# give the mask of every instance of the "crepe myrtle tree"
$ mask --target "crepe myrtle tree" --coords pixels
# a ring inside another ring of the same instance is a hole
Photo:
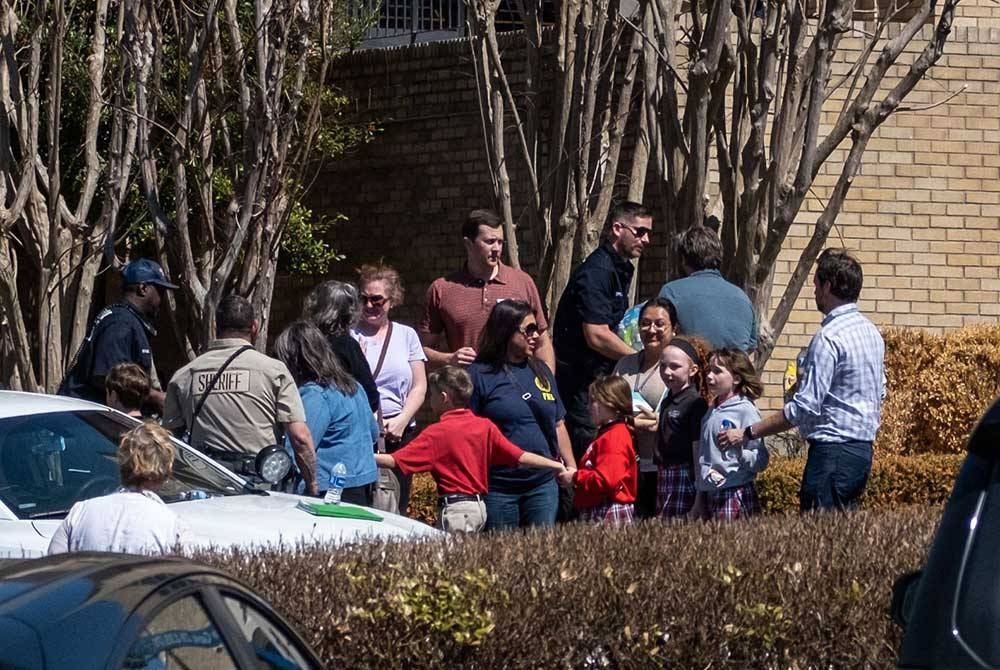
[[[11,388],[55,390],[87,331],[98,272],[121,266],[123,241],[133,221],[147,221],[159,261],[182,290],[169,295],[167,315],[180,347],[190,358],[211,339],[215,307],[224,294],[233,290],[249,297],[263,320],[260,342],[264,341],[282,235],[317,158],[354,143],[353,131],[339,128],[331,113],[344,101],[325,85],[332,57],[357,40],[366,20],[347,15],[347,4],[338,0],[211,0],[150,2],[146,0],[56,0],[30,1],[0,0],[0,193],[0,375]]]
[[[871,136],[893,113],[921,111],[901,104],[943,54],[959,0],[901,0],[865,8],[854,0],[642,0],[628,12],[617,0],[555,0],[555,26],[541,28],[542,1],[518,0],[517,6],[526,28],[526,74],[515,89],[500,54],[492,15],[498,0],[467,0],[486,150],[494,176],[496,200],[512,232],[515,213],[538,246],[536,276],[551,308],[555,304],[573,263],[593,247],[614,193],[645,201],[657,210],[657,236],[663,240],[703,220],[712,197],[721,203],[721,236],[725,251],[723,273],[749,293],[762,323],[757,363],[766,361],[849,193]],[[789,230],[825,164],[836,177],[775,310],[769,310],[774,267]],[[507,166],[523,167],[529,186],[525,201],[514,201]],[[848,71],[835,76],[832,64],[847,35],[854,38]],[[621,169],[623,137],[634,136],[630,167]],[[539,128],[549,128],[547,147],[542,147]],[[519,262],[516,247],[510,261]]]

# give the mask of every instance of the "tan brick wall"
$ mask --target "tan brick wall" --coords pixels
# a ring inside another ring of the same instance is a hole
[[[966,88],[948,102],[928,110],[897,113],[876,133],[828,243],[857,250],[867,276],[860,306],[880,326],[920,327],[939,331],[1000,316],[1000,17],[1000,4],[987,0],[963,0],[944,57],[906,101],[907,106],[928,106]],[[435,277],[459,265],[464,256],[457,232],[465,211],[491,202],[492,193],[483,151],[467,44],[445,43],[412,48],[356,53],[340,61],[338,83],[355,100],[358,120],[376,119],[383,130],[376,139],[324,173],[313,192],[310,203],[320,212],[343,212],[350,220],[333,228],[332,241],[348,258],[334,268],[333,276],[352,279],[354,266],[381,257],[399,268],[408,286],[408,305],[399,311],[401,319],[414,320],[426,286]],[[812,286],[807,282],[765,372],[768,394],[761,407],[777,407],[784,364],[807,344],[821,317],[812,306]],[[840,148],[825,167],[787,241],[776,268],[773,300],[776,305],[838,171],[845,149]],[[275,327],[294,317],[307,281],[279,284],[275,302]],[[650,293],[663,281],[662,248],[642,266],[643,294]],[[854,62],[862,42],[849,37],[834,67],[842,74]],[[897,75],[916,57],[912,52],[900,59]],[[837,110],[844,97],[833,95],[828,110]],[[518,188],[517,163],[511,162],[514,189]]]
[[[972,323],[995,320],[1000,314],[1000,5],[983,0],[959,5],[959,15],[942,59],[904,104],[911,106],[928,106],[966,87],[965,91],[934,109],[896,113],[878,130],[865,155],[861,174],[855,181],[827,244],[852,248],[864,265],[866,283],[859,306],[880,327],[918,327],[938,332]],[[769,393],[762,406],[776,408],[784,366],[807,343],[822,317],[814,308],[811,280],[804,288],[764,375]],[[815,198],[810,199],[793,228],[778,263],[772,304],[776,305],[840,168],[828,163],[816,183]],[[840,73],[847,68],[842,58],[837,64]],[[848,44],[856,54],[858,40]],[[914,59],[912,54],[903,59],[907,65]]]

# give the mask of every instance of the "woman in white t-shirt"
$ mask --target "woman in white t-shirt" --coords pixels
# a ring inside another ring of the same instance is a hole
[[[370,366],[379,394],[387,452],[391,453],[404,445],[415,434],[415,416],[423,403],[427,386],[425,366],[426,357],[417,334],[413,328],[390,320],[389,313],[392,308],[402,304],[404,291],[398,272],[390,266],[365,264],[359,270],[359,287],[362,310],[360,321],[352,331]],[[410,478],[399,475],[401,486],[399,498],[399,513],[405,515],[409,499]]]
[[[635,431],[635,445],[639,460],[639,472],[638,491],[635,507],[636,515],[640,518],[650,518],[656,515],[657,468],[654,458],[657,452],[658,407],[665,391],[665,385],[658,372],[660,356],[674,335],[677,320],[675,306],[666,299],[656,297],[643,304],[637,318],[638,333],[643,346],[641,351],[621,358],[612,373],[621,376],[628,382],[632,390]]]
[[[48,549],[49,554],[82,551],[99,551],[136,554],[170,553],[190,540],[190,530],[155,492],[171,477],[174,458],[174,449],[168,431],[155,423],[147,422],[122,435],[117,457],[119,465],[122,487],[116,493],[76,502],[54,534]]]

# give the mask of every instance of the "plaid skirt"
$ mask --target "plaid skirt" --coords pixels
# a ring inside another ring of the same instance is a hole
[[[592,508],[579,510],[579,520],[591,522],[606,523],[614,525],[629,524],[633,523],[634,519],[634,504],[606,503]]]
[[[681,517],[687,515],[694,505],[696,493],[690,467],[686,465],[658,467],[656,508],[659,516],[666,518]]]
[[[731,521],[760,514],[762,510],[757,493],[755,483],[751,481],[746,484],[716,491],[708,492],[706,496],[708,518],[723,521]]]

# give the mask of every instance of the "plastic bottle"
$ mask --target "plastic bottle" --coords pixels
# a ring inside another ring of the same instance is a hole
[[[332,469],[328,488],[323,501],[326,504],[340,504],[343,491],[346,485],[347,473],[346,466],[341,462],[337,462]]]

